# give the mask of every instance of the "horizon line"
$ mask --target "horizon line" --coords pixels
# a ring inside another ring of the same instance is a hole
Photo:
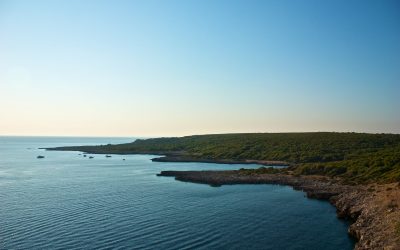
[[[400,135],[400,133],[390,132],[369,132],[347,131],[289,131],[284,132],[229,132],[223,133],[219,132],[213,133],[195,134],[177,135],[148,135],[150,136],[142,135],[136,135],[138,136],[132,135],[36,135],[28,134],[30,135],[24,134],[20,135],[14,134],[0,134],[0,137],[67,137],[72,138],[76,137],[91,138],[127,138],[131,137],[137,139],[141,139],[173,137],[199,136],[204,135],[213,135],[236,134],[278,134],[301,133],[345,133],[368,134],[385,134]]]

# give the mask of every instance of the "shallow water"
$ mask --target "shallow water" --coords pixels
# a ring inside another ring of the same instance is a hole
[[[209,249],[353,249],[354,243],[347,235],[347,223],[336,218],[335,208],[326,202],[305,198],[303,193],[285,186],[269,185],[234,185],[215,188],[207,185],[179,182],[170,177],[157,177],[156,174],[163,170],[233,169],[259,167],[255,165],[230,165],[199,163],[171,163],[151,162],[152,155],[114,155],[110,158],[95,154],[93,159],[85,158],[77,152],[67,152],[45,151],[37,148],[55,146],[116,143],[129,142],[133,138],[79,138],[57,137],[0,137],[0,249],[7,249]],[[45,159],[35,159],[39,155],[44,155]]]

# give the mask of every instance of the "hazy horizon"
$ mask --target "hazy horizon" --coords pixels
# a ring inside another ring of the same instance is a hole
[[[400,3],[396,1],[315,1],[140,1],[13,1],[3,0],[0,4],[0,136],[65,136],[152,137],[203,134],[267,132],[316,132],[321,131],[383,133],[400,133]]]
[[[178,135],[152,135],[146,136],[124,135],[117,136],[109,135],[53,135],[22,135],[4,134],[0,134],[0,137],[53,137],[82,138],[126,138],[143,139],[169,137],[178,137],[191,136],[208,135],[231,134],[262,134],[269,133],[273,134],[276,133],[289,134],[294,133],[292,134],[299,133],[354,133],[377,134],[392,134],[396,135],[400,133],[396,133],[366,132],[343,131],[292,131],[282,132],[276,131],[278,132],[243,132],[221,133],[196,134]]]

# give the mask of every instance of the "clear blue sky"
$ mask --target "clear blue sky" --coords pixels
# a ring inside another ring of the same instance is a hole
[[[400,134],[400,2],[387,0],[333,1],[306,0],[276,1],[225,1],[215,0],[193,1],[36,1],[0,0],[0,135],[48,135],[163,136],[233,132],[324,131],[390,132]]]

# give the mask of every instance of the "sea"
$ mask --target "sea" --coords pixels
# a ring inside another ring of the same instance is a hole
[[[4,137],[0,138],[0,249],[282,249],[287,250],[302,249],[345,250],[354,248],[354,242],[347,234],[348,222],[337,219],[335,209],[329,202],[306,198],[304,193],[287,186],[273,185],[225,185],[220,187],[176,181],[173,177],[159,177],[155,175],[163,170],[223,170],[245,168],[258,168],[258,165],[236,165],[201,163],[174,163],[152,162],[153,155],[89,155],[85,158],[80,152],[46,151],[39,148],[61,146],[110,144],[132,142],[136,138],[53,137]],[[39,154],[45,157],[38,160]]]

